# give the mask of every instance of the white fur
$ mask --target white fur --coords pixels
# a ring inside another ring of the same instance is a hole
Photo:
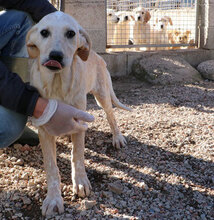
[[[45,17],[28,32],[27,39],[27,45],[30,57],[34,58],[31,70],[31,76],[30,80],[31,84],[37,88],[43,97],[48,98],[58,99],[79,109],[86,110],[86,96],[89,92],[93,94],[105,111],[113,134],[113,142],[116,147],[124,146],[126,143],[125,139],[122,135],[117,126],[112,107],[112,102],[118,107],[128,110],[131,110],[119,102],[114,93],[110,76],[103,59],[91,49],[91,45],[90,38],[80,25],[70,16],[61,12],[57,12],[49,14]],[[54,213],[54,208],[57,207],[59,213],[63,213],[63,200],[61,196],[59,170],[56,161],[56,148],[55,137],[48,135],[41,125],[39,128],[39,136],[42,148],[44,159],[44,164],[47,176],[47,181],[48,189],[47,196],[43,204],[42,209],[43,215],[49,215]],[[84,142],[85,132],[72,135],[72,142],[73,146],[71,162],[72,168],[73,192],[82,197],[88,196],[90,192],[91,186],[86,173],[84,163]],[[49,53],[54,50],[63,52],[64,69],[53,71],[43,65],[49,58]],[[70,39],[66,38],[66,34],[70,29],[76,33],[74,37]],[[50,36],[44,38],[40,32],[45,29],[49,30]]]

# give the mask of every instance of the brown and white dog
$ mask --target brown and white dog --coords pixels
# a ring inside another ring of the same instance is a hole
[[[60,100],[77,108],[82,110],[86,110],[86,96],[89,92],[93,94],[100,106],[102,106],[107,115],[107,118],[113,133],[113,144],[118,148],[125,145],[126,141],[119,130],[113,112],[112,103],[118,107],[126,110],[130,110],[129,108],[120,103],[114,93],[110,76],[103,59],[91,49],[91,42],[89,37],[85,30],[80,26],[74,18],[62,12],[57,11],[46,16],[28,32],[26,41],[29,55],[33,59],[30,78],[30,83],[38,89],[42,97]],[[56,209],[60,213],[64,212],[63,200],[60,187],[60,176],[56,158],[56,137],[49,135],[42,126],[38,128],[39,130],[39,137],[41,143],[47,180],[48,191],[42,206],[42,215],[52,215]],[[90,192],[91,186],[86,173],[84,163],[84,142],[85,132],[71,135],[73,145],[71,161],[72,171],[73,193],[77,194],[81,197],[88,196]]]

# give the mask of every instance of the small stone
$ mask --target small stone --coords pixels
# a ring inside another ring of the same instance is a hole
[[[104,191],[102,193],[103,197],[110,198],[112,196],[112,192]]]
[[[200,216],[202,220],[206,220],[207,219],[204,213],[203,212]]]
[[[103,145],[103,140],[98,140],[96,143],[97,146],[99,146]]]
[[[22,213],[21,213],[14,214],[18,217],[21,218],[22,217]]]
[[[7,208],[10,207],[10,203],[6,202],[8,203],[5,203],[5,207]]]
[[[67,186],[65,184],[62,189],[63,192],[66,192],[67,190]]]
[[[98,203],[94,200],[93,201],[87,200],[83,200],[81,204],[82,208],[87,210],[90,209]]]
[[[36,193],[35,198],[37,201],[39,199],[40,195],[39,193]]]
[[[20,144],[15,144],[12,146],[16,149],[19,149],[23,146]]]
[[[145,182],[141,182],[140,185],[140,187],[146,190],[148,190],[148,187],[146,183]]]
[[[32,149],[29,145],[25,144],[24,146],[21,146],[20,151],[25,152],[26,154],[30,153],[28,152],[32,150]]]
[[[1,149],[0,150],[0,155],[2,155],[4,151]]]
[[[21,177],[21,179],[28,180],[29,176],[29,173],[24,173]]]
[[[82,211],[81,210],[80,215],[83,216],[87,215],[87,214],[86,210]]]
[[[110,190],[115,193],[118,194],[122,194],[123,190],[123,188],[122,184],[116,183],[112,183],[108,184],[109,191]]]
[[[13,202],[14,201],[16,201],[20,199],[20,196],[16,194],[12,197]]]
[[[30,205],[31,204],[31,200],[27,197],[23,197],[22,200],[25,205]]]
[[[5,159],[4,160],[4,155],[3,154],[1,155],[0,153],[0,161],[4,161]]]
[[[16,162],[17,160],[17,158],[15,157],[13,157],[9,159],[13,162]]]
[[[24,163],[23,159],[19,159],[13,164],[18,165],[23,165]]]
[[[120,202],[121,206],[125,208],[127,206],[127,202],[126,201],[122,201]]]
[[[33,179],[30,179],[28,183],[29,186],[34,186],[35,184]]]

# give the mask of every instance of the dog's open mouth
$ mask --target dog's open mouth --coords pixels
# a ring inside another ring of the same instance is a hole
[[[49,69],[52,70],[61,70],[63,68],[61,63],[55,60],[50,60],[46,62],[43,64],[43,65]]]

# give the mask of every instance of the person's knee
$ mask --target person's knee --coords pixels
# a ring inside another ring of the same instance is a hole
[[[16,10],[7,10],[6,12],[8,19],[9,19],[14,22],[11,23],[15,24],[19,24],[17,25],[21,26],[25,24],[29,24],[29,26],[32,26],[33,25],[33,21],[29,14],[25,12]]]
[[[25,41],[27,33],[34,23],[30,16],[26,13],[21,11],[13,10],[8,10],[6,11],[0,15],[0,42],[1,53],[4,57],[5,56],[28,57]]]
[[[0,135],[0,148],[7,147],[17,140],[22,134],[27,121],[27,117],[25,116],[19,115],[18,117],[13,115],[11,117],[7,117],[7,119],[5,119],[1,126]]]

